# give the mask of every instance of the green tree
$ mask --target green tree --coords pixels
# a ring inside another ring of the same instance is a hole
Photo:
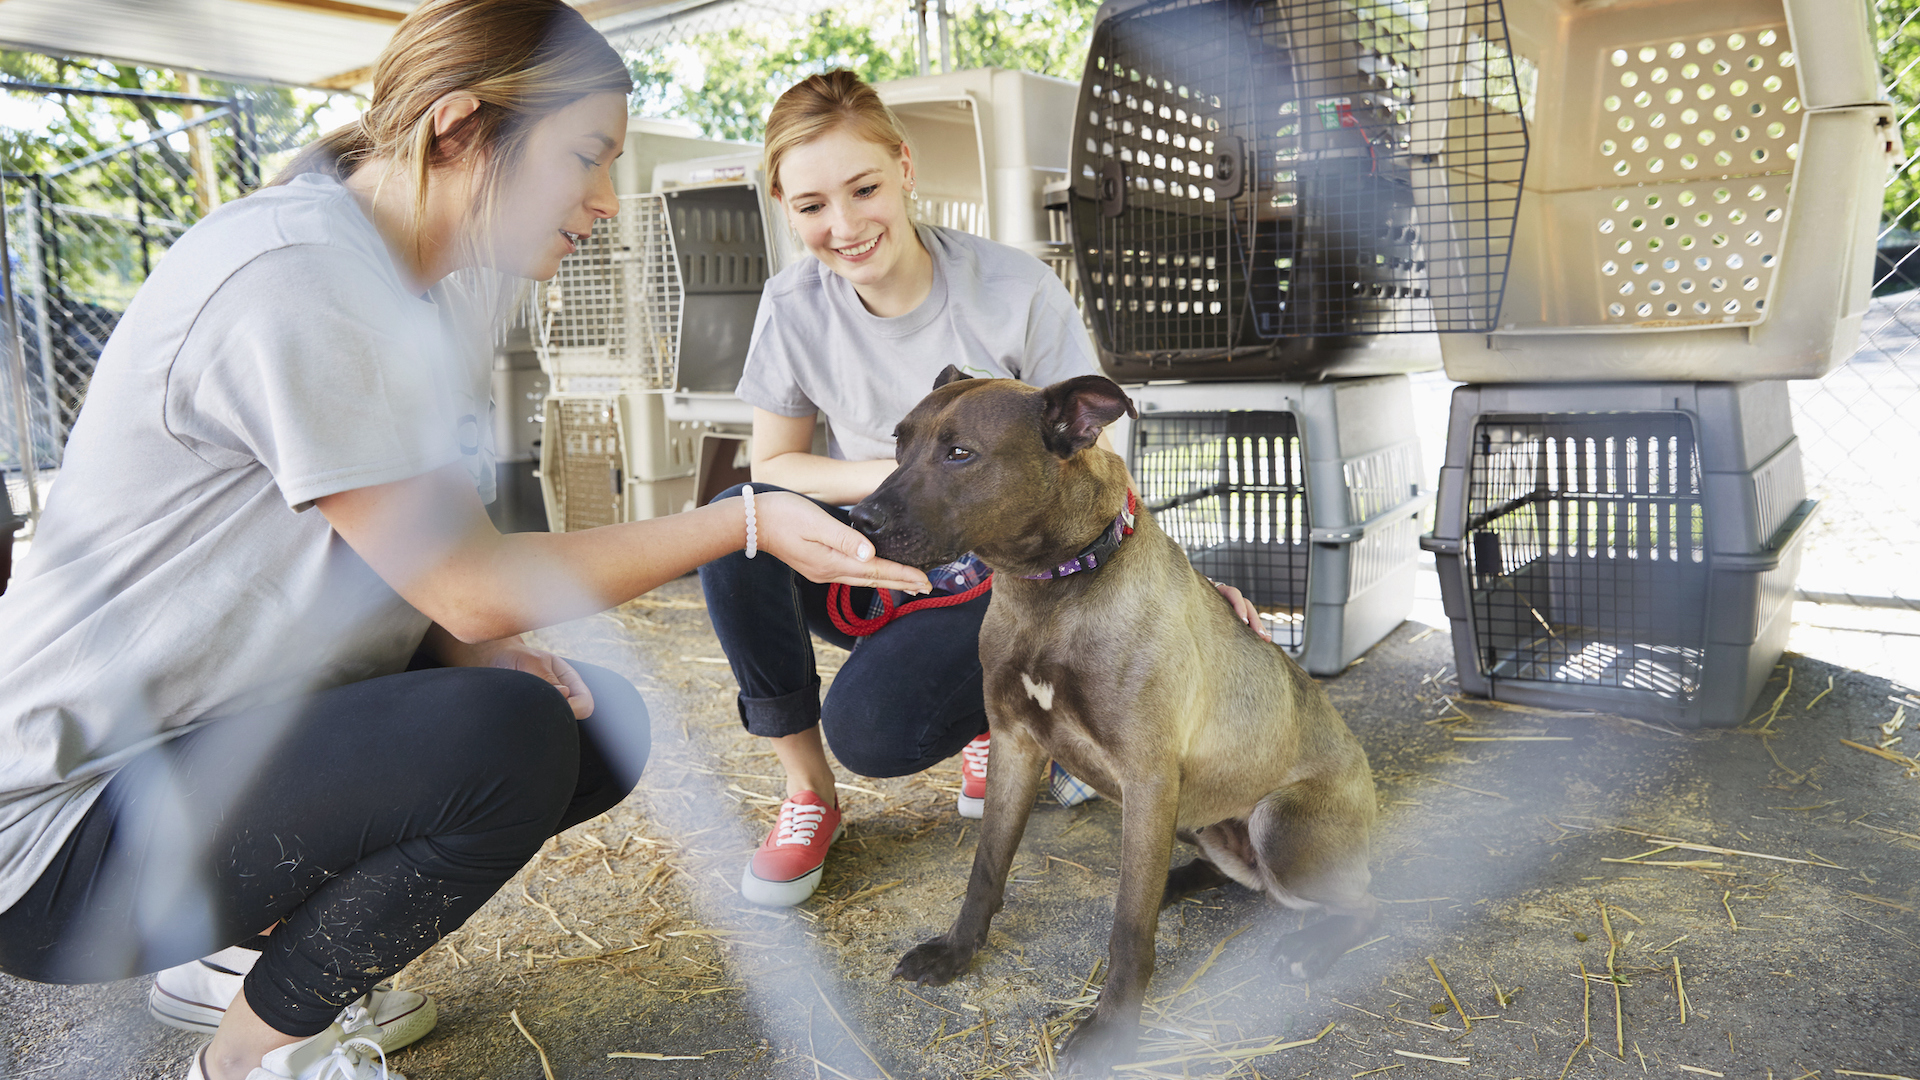
[[[636,111],[690,121],[711,137],[756,141],[762,138],[766,114],[782,91],[809,75],[839,68],[851,69],[870,83],[918,75],[917,37],[899,0],[858,0],[816,15],[761,23],[704,36],[685,45],[665,46],[634,54],[629,62],[639,84],[633,103]],[[1079,78],[1098,0],[964,0],[949,6],[953,61],[956,68],[999,67]],[[938,33],[930,15],[929,40]]]
[[[1900,127],[1900,136],[1909,159],[1920,157],[1920,117],[1915,108],[1920,105],[1920,0],[1878,0],[1881,67]],[[1886,186],[1883,207],[1883,224],[1908,232],[1920,232],[1920,165],[1899,169]]]

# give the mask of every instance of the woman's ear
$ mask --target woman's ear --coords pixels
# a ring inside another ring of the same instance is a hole
[[[480,100],[469,92],[460,91],[444,95],[431,109],[435,138],[443,138],[473,114],[480,106]]]

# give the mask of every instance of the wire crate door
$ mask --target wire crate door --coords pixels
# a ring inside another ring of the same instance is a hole
[[[603,395],[555,395],[547,397],[540,465],[543,495],[552,532],[573,532],[622,522],[628,471],[619,397]]]
[[[1477,665],[1487,678],[1639,690],[1684,703],[1700,686],[1705,645],[1709,574],[1699,455],[1691,419],[1682,413],[1608,414],[1484,419],[1477,427],[1469,477],[1467,559]]]
[[[1271,354],[1305,338],[1491,329],[1497,316],[1527,145],[1519,70],[1507,48],[1499,0],[1373,4],[1333,0],[1144,3],[1108,17],[1096,27],[1076,118],[1070,215],[1093,323],[1103,349],[1118,356],[1178,360]]]
[[[1311,538],[1303,448],[1297,420],[1292,412],[1236,411],[1197,413],[1152,413],[1134,422],[1132,466],[1144,504],[1164,531],[1183,547],[1194,566],[1208,577],[1234,584],[1270,617],[1266,623],[1276,643],[1297,652],[1304,644]]]
[[[557,274],[539,290],[539,357],[558,390],[570,390],[568,379],[616,379],[620,390],[670,389],[678,353],[684,295],[664,198],[657,195],[622,196],[619,216],[599,223],[574,254],[562,260]]]

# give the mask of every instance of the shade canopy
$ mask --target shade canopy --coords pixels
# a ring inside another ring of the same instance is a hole
[[[371,81],[372,65],[396,27],[420,0],[0,0],[0,44],[55,55],[93,56],[150,66],[198,71],[242,81],[303,85],[338,90],[364,89]],[[671,37],[675,26],[692,19],[708,24],[727,9],[742,7],[738,0],[581,0],[573,5],[618,43]]]

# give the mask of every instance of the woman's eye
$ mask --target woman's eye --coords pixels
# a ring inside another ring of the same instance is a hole
[[[803,214],[815,214],[820,208],[820,204],[809,204],[804,206],[799,207],[796,212]]]
[[[598,161],[590,157],[579,155],[575,155],[586,169],[592,169],[598,165]]]
[[[970,459],[973,454],[971,450],[958,446],[950,447],[946,455],[946,460],[951,461],[965,461]]]
[[[879,184],[875,184],[862,187],[856,190],[855,195],[859,198],[864,198],[869,197],[878,190]]]

